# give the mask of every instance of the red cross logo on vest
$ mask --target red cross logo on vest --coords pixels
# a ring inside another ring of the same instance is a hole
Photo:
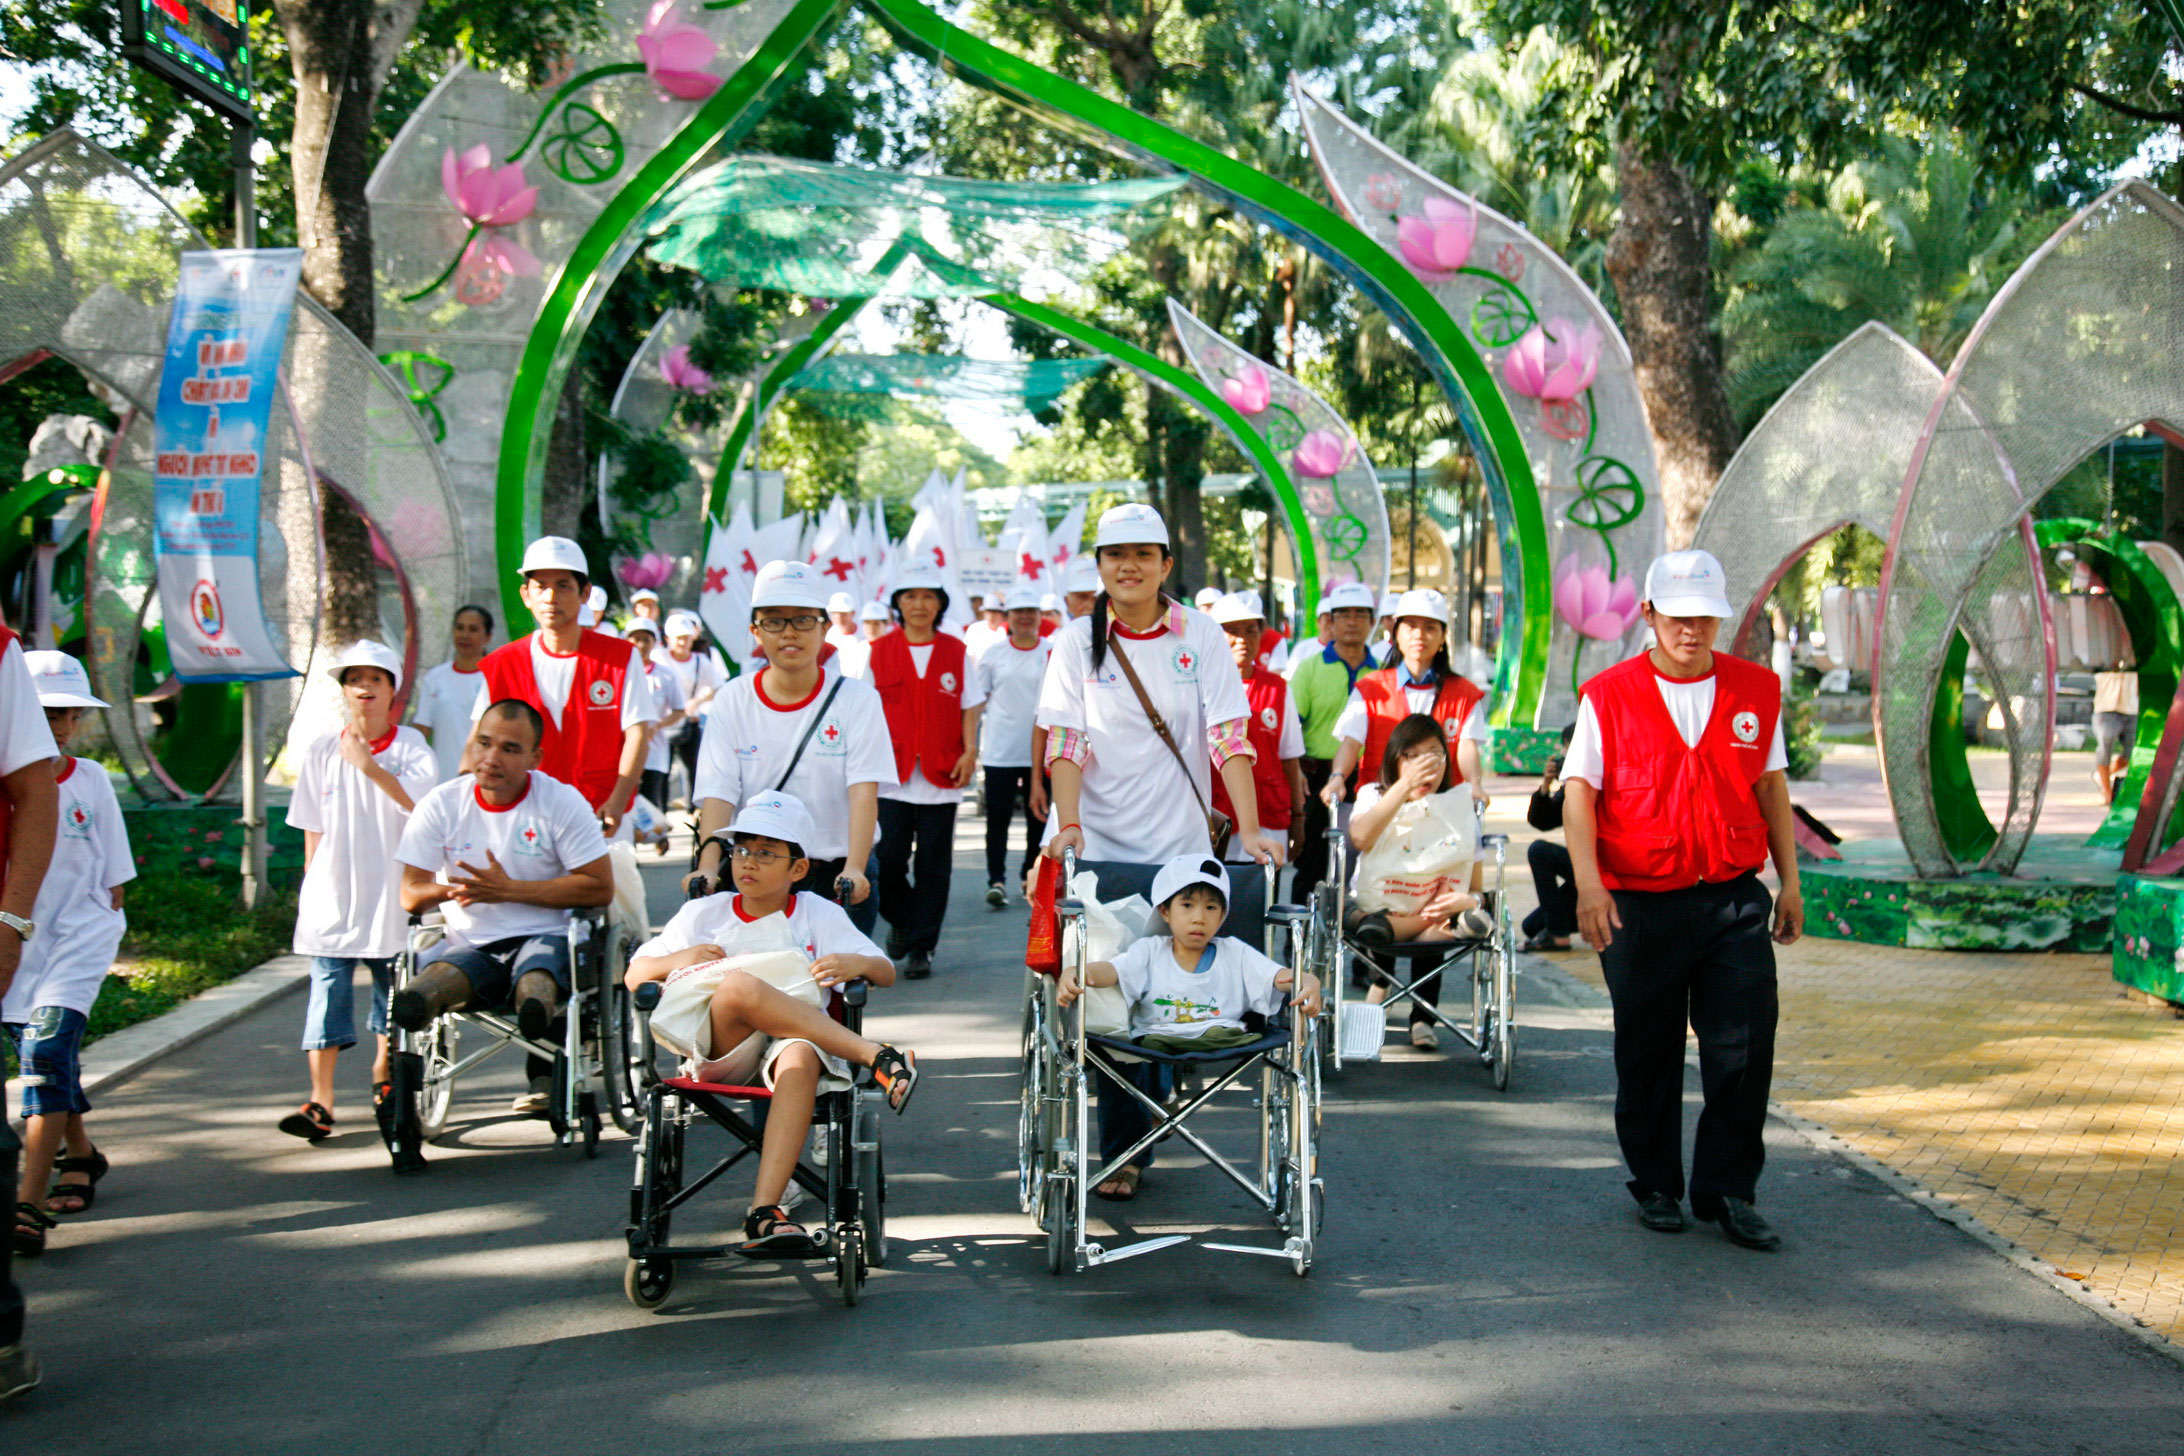
[[[952,694],[957,690],[956,676],[951,672],[945,672],[940,675],[939,682],[942,692]]]
[[[1757,714],[1748,710],[1739,712],[1732,718],[1731,727],[1739,741],[1747,746],[1755,743],[1759,730],[1759,722]]]
[[[614,684],[601,678],[590,683],[586,693],[594,707],[607,707],[614,699]]]
[[[1270,704],[1261,709],[1260,718],[1263,727],[1269,731],[1276,729],[1278,721],[1278,716],[1274,707]]]
[[[823,570],[823,574],[835,577],[839,581],[846,582],[853,569],[852,564],[837,557],[830,557],[828,564]]]
[[[1461,720],[1454,717],[1445,720],[1444,727],[1446,737],[1451,741],[1457,740],[1461,727]]]
[[[726,568],[708,567],[706,569],[702,593],[708,595],[726,593]]]

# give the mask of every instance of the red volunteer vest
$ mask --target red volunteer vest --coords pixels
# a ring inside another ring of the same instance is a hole
[[[1257,669],[1244,685],[1250,710],[1246,737],[1254,750],[1253,775],[1260,827],[1269,831],[1286,829],[1291,821],[1291,798],[1289,781],[1279,757],[1279,744],[1286,708],[1288,684],[1276,674]],[[1213,777],[1213,807],[1235,820],[1235,812],[1220,775]]]
[[[898,627],[872,643],[869,679],[881,698],[894,746],[899,782],[908,782],[914,765],[921,765],[926,780],[938,786],[953,787],[952,773],[964,751],[962,702],[967,653],[962,639],[946,632],[936,633],[926,675],[918,677],[906,633]]]
[[[1766,864],[1768,832],[1754,792],[1771,748],[1780,708],[1780,681],[1767,668],[1717,652],[1713,712],[1697,746],[1686,746],[1663,702],[1649,655],[1641,653],[1594,676],[1582,689],[1601,729],[1605,781],[1597,797],[1598,861],[1603,883],[1610,890],[1666,891],[1731,880]]]
[[[621,718],[623,681],[633,651],[628,642],[586,629],[581,635],[567,703],[559,726],[547,711],[534,674],[529,634],[485,656],[480,663],[487,703],[517,697],[537,708],[545,719],[545,734],[538,770],[576,788],[596,811],[604,808],[618,779],[623,741]]]
[[[1386,747],[1395,726],[1411,713],[1407,690],[1397,685],[1397,667],[1391,667],[1358,675],[1355,687],[1369,713],[1366,739],[1359,763],[1360,782],[1377,781]],[[1443,725],[1450,762],[1451,786],[1464,781],[1455,750],[1461,731],[1474,706],[1483,698],[1483,690],[1458,674],[1443,675],[1430,714]]]
[[[1277,628],[1269,628],[1263,633],[1257,661],[1260,668],[1271,671],[1271,660],[1275,651],[1286,638],[1286,634]]]

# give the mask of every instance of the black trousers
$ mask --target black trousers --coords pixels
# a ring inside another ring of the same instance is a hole
[[[12,1278],[13,1237],[0,1246],[0,1349],[22,1342],[25,1319],[25,1303],[20,1290]],[[18,1184],[21,1143],[6,1112],[4,1104],[0,1104],[0,1181],[0,1185],[9,1191],[11,1201]]]
[[[1698,1120],[1689,1187],[1694,1214],[1710,1216],[1724,1195],[1752,1202],[1764,1158],[1763,1133],[1770,1087],[1778,1002],[1769,895],[1754,873],[1726,882],[1663,892],[1615,892],[1614,899],[1622,923],[1600,960],[1613,1003],[1617,1133],[1635,1196],[1656,1192],[1681,1198],[1686,1187],[1681,1153],[1686,1024],[1697,1036],[1704,1107]]]
[[[1332,761],[1307,756],[1300,760],[1307,791],[1303,820],[1303,839],[1296,856],[1291,892],[1292,899],[1299,903],[1307,902],[1312,891],[1327,876],[1329,859],[1325,835],[1331,823],[1329,810],[1320,796],[1332,772]]]
[[[906,954],[931,953],[936,949],[947,906],[957,804],[911,804],[883,797],[879,800],[878,891],[881,912],[902,942]]]
[[[670,745],[672,756],[683,764],[687,783],[690,787],[690,806],[693,811],[698,807],[695,789],[698,759],[702,738],[702,724],[697,722],[687,722],[678,727]],[[658,806],[664,811],[670,806],[662,801]]]
[[[668,803],[670,776],[668,770],[647,770],[642,771],[639,792],[650,801],[664,818],[670,808]]]
[[[1027,836],[1018,878],[1029,874],[1046,829],[1046,818],[1033,812],[1029,801],[1033,769],[1026,767],[988,767],[984,769],[985,846],[988,884],[1007,883],[1007,842],[1018,804],[1022,805]]]
[[[1546,840],[1535,840],[1528,846],[1527,857],[1539,905],[1523,921],[1523,930],[1528,937],[1544,933],[1559,938],[1571,937],[1577,931],[1577,894],[1571,857],[1564,844]]]

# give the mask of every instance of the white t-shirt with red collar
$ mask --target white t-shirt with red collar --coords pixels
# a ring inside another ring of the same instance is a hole
[[[316,739],[302,754],[286,820],[294,828],[321,836],[300,887],[292,949],[298,954],[336,958],[383,958],[400,952],[406,937],[406,916],[399,901],[399,873],[393,861],[410,815],[389,794],[340,756],[341,733],[337,731]],[[413,802],[424,797],[438,780],[437,758],[415,727],[397,726],[370,745],[377,765],[394,775]]]
[[[595,812],[576,789],[534,770],[522,795],[508,806],[487,803],[471,774],[434,788],[419,801],[393,858],[432,874],[443,885],[465,875],[459,864],[484,868],[489,853],[513,880],[542,881],[570,874],[608,854]],[[441,906],[451,942],[476,947],[507,939],[557,933],[567,925],[569,910],[513,903],[464,906],[450,900]]]
[[[767,697],[762,685],[766,672],[760,668],[732,681],[716,696],[705,718],[694,795],[739,806],[753,794],[779,789],[800,798],[813,817],[818,842],[803,847],[813,859],[837,859],[848,853],[848,787],[860,783],[894,786],[897,776],[890,732],[878,693],[868,682],[822,671],[814,690],[800,701],[782,704]],[[786,783],[781,781],[809,726],[813,731]],[[830,705],[827,694],[839,683]]]
[[[427,733],[439,767],[438,777],[442,782],[458,775],[484,679],[483,670],[460,671],[451,661],[432,667],[421,674],[412,711],[412,722]]]
[[[656,722],[663,722],[670,714],[683,712],[688,702],[679,678],[671,671],[661,668],[656,661],[646,661],[645,670],[657,710]],[[670,764],[670,742],[674,729],[656,730],[650,735],[644,767],[648,771],[667,772]],[[655,806],[664,809],[665,805]]]
[[[985,696],[985,712],[981,720],[980,757],[985,767],[1022,768],[1032,766],[1031,741],[1036,710],[1052,647],[1053,637],[1039,637],[1030,649],[1016,647],[1012,638],[1003,637],[976,659],[976,677]]]
[[[112,889],[135,878],[137,874],[119,801],[106,770],[94,760],[69,758],[58,783],[58,820],[54,851],[32,912],[37,932],[23,948],[17,973],[0,1006],[0,1021],[23,1023],[37,1007],[57,1006],[88,1013],[114,960],[127,922],[123,912],[113,907]]]
[[[660,931],[632,954],[632,958],[672,955],[699,944],[727,945],[736,927],[760,919],[744,912],[741,893],[728,892],[685,903]],[[784,909],[790,931],[809,958],[849,954],[879,957],[883,954],[879,947],[852,923],[844,909],[816,894],[791,893]]]

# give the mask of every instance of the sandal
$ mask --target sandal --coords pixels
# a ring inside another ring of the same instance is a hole
[[[1143,1180],[1142,1168],[1130,1164],[1092,1190],[1095,1196],[1107,1201],[1122,1202],[1129,1201],[1136,1197]],[[1109,1187],[1120,1185],[1119,1191],[1108,1192]]]
[[[751,1258],[814,1258],[819,1251],[809,1232],[789,1218],[787,1209],[779,1204],[751,1208],[745,1220],[746,1241],[736,1248],[740,1255]]]
[[[48,1231],[58,1226],[58,1221],[32,1203],[19,1201],[16,1206],[16,1222],[13,1232],[13,1252],[16,1257],[31,1258],[41,1256],[45,1250]]]
[[[888,1105],[899,1114],[906,1108],[919,1077],[914,1052],[904,1052],[890,1045],[883,1044],[871,1063],[872,1078],[886,1093]]]
[[[110,1162],[102,1152],[95,1147],[91,1154],[80,1157],[63,1157],[54,1164],[56,1180],[48,1190],[46,1212],[56,1215],[68,1215],[90,1211],[95,1202],[97,1185],[110,1169]],[[80,1183],[59,1181],[72,1174],[86,1174],[89,1181]],[[75,1199],[75,1207],[54,1208],[54,1199]]]
[[[332,1136],[335,1120],[330,1110],[315,1102],[306,1102],[297,1111],[286,1116],[277,1124],[280,1131],[316,1143]]]

